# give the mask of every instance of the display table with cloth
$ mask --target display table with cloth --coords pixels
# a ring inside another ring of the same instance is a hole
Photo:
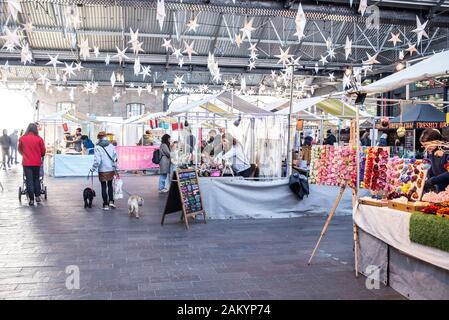
[[[264,218],[284,218],[306,216],[326,216],[331,208],[340,190],[338,187],[334,187],[317,185],[310,185],[310,195],[302,200],[298,200],[297,196],[293,194],[288,185],[288,179],[280,179],[269,181],[246,180],[238,177],[201,177],[199,181],[205,209],[209,218],[214,219]],[[347,189],[337,210],[337,215],[352,215],[352,193],[350,189]]]
[[[444,251],[412,242],[409,237],[410,219],[411,213],[396,210],[385,207],[377,207],[359,204],[354,210],[353,217],[359,231],[359,271],[368,277],[375,268],[379,268],[380,281],[389,286],[410,299],[449,299],[449,253]]]
[[[55,177],[87,177],[92,166],[94,161],[94,155],[73,155],[57,154],[53,156],[53,173]]]

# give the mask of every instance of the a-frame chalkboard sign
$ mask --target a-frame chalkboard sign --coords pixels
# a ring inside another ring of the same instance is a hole
[[[173,176],[164,212],[162,217],[161,224],[162,226],[164,224],[165,216],[168,214],[182,211],[181,219],[183,219],[187,229],[189,229],[188,217],[195,219],[197,215],[203,215],[204,221],[206,224],[206,213],[204,209],[197,173],[195,169],[176,169],[176,175]]]

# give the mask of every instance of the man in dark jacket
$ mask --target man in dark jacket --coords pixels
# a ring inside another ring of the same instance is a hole
[[[3,169],[6,170],[6,165],[7,163],[9,168],[10,167],[9,158],[10,160],[9,151],[9,150],[11,146],[11,140],[7,133],[7,130],[5,129],[3,130],[3,134],[0,138],[0,144],[2,151],[2,159]],[[6,158],[8,159],[6,162]]]
[[[337,141],[336,137],[333,134],[330,128],[328,131],[327,129],[327,135],[326,139],[325,139],[323,144],[325,145],[329,145],[333,146]]]
[[[10,149],[10,154],[9,163],[12,164],[14,159],[14,164],[18,164],[17,158],[18,144],[19,137],[18,136],[18,131],[16,130],[14,130],[12,134],[10,136],[9,135],[11,144]]]

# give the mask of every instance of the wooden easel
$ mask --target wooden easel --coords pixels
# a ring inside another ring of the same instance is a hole
[[[197,215],[203,215],[204,223],[207,223],[206,217],[206,213],[204,209],[203,200],[201,192],[199,188],[199,184],[198,177],[197,173],[195,169],[184,169],[186,170],[177,169],[173,177],[166,205],[161,221],[161,225],[164,225],[165,215],[172,213],[182,211],[181,216],[181,220],[184,222],[186,229],[189,229],[188,217],[189,218],[195,219]],[[180,174],[184,173],[194,173],[197,183],[201,206],[201,210],[193,212],[187,212],[189,211],[186,205],[186,198],[184,193],[182,190],[180,175]],[[176,180],[174,179],[176,176]]]
[[[330,211],[323,228],[321,234],[309,259],[308,265],[311,265],[312,260],[319,246],[321,241],[325,234],[340,202],[347,186],[341,186],[339,193]],[[350,146],[356,146],[357,154],[356,156],[357,162],[356,164],[357,184],[359,184],[359,169],[360,165],[359,160],[359,144],[358,115],[357,111],[357,119],[351,121],[351,125],[350,130],[351,134],[350,139]],[[353,221],[353,238],[354,244],[355,266],[355,276],[358,277],[358,236],[357,225]],[[352,189],[352,203],[353,207],[358,204],[357,197],[358,197],[357,193],[358,187]]]

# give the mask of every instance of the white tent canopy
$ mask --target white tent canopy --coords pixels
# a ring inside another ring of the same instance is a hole
[[[167,114],[174,114],[187,112],[191,111],[196,108],[201,106],[206,105],[212,101],[217,100],[234,109],[242,113],[249,114],[269,114],[271,113],[250,103],[228,91],[223,91],[219,93],[214,95],[209,95],[203,98],[184,105],[175,105],[171,106],[167,112]]]
[[[309,108],[326,99],[327,98],[321,97],[315,97],[311,98],[305,99],[300,100],[293,104],[292,109],[292,114],[294,114],[305,110]],[[283,114],[288,115],[289,113],[289,108],[287,107],[275,113],[278,114]]]
[[[427,59],[405,69],[366,86],[363,86],[361,91],[368,94],[382,93],[391,91],[427,78],[431,78],[446,75],[449,73],[449,51],[445,51],[434,55]]]

